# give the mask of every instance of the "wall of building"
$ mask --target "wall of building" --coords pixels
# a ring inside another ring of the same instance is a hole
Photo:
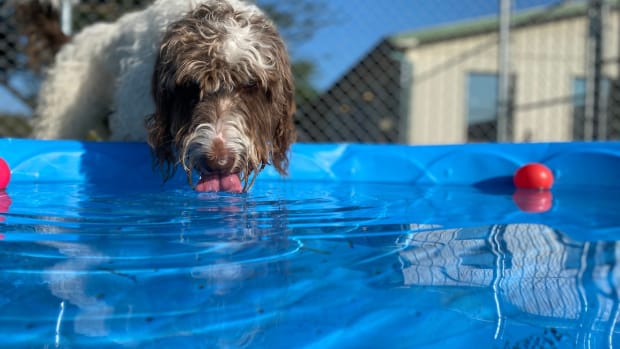
[[[586,53],[587,19],[583,17],[573,17],[560,20],[513,29],[511,40],[511,62],[516,83],[512,132],[514,141],[572,141],[573,131],[573,80],[586,75]],[[497,32],[419,45],[406,51],[406,57],[413,68],[411,93],[408,99],[407,142],[415,144],[460,143],[467,141],[467,78],[469,73],[496,73],[498,68],[498,37]],[[617,34],[605,36],[605,57],[618,57]],[[618,33],[618,12],[606,15],[605,33]],[[617,64],[607,64],[605,71],[606,77],[617,78]]]

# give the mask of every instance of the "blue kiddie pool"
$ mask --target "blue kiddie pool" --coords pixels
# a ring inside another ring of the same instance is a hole
[[[165,184],[152,166],[148,146],[140,143],[96,143],[0,139],[0,154],[12,168],[12,181],[0,197],[0,348],[552,348],[620,348],[620,183],[620,143],[480,144],[451,146],[297,145],[293,148],[289,179],[281,179],[271,168],[264,171],[249,194],[194,193],[181,173]],[[512,175],[527,162],[542,162],[552,170],[556,181],[551,191],[514,190]]]

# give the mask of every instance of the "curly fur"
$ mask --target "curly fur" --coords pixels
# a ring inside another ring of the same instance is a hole
[[[162,169],[165,177],[171,176],[179,163],[187,173],[191,185],[192,171],[196,170],[202,175],[216,173],[240,175],[245,190],[250,188],[256,174],[270,163],[283,175],[287,173],[288,161],[287,152],[295,137],[293,118],[295,109],[293,80],[286,48],[275,27],[256,6],[236,0],[159,0],[144,10],[126,15],[114,23],[96,24],[85,29],[60,51],[41,89],[33,135],[38,138],[59,138],[84,139],[93,134],[114,140],[147,140],[152,147],[156,162]]]

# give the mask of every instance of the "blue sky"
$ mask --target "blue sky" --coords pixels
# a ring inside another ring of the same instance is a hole
[[[11,115],[30,115],[32,111],[29,106],[22,102],[21,100],[14,96],[12,94],[4,85],[0,85],[0,110],[4,113]]]
[[[319,69],[313,80],[315,86],[320,89],[328,88],[334,82],[384,37],[401,32],[437,26],[443,24],[498,14],[499,0],[336,0],[323,0],[326,6],[324,15],[330,24],[317,31],[312,39],[300,45],[291,48],[294,57],[309,59],[317,63]],[[557,3],[561,0],[513,0],[513,8],[517,10]]]
[[[0,112],[10,115],[24,116],[28,116],[32,114],[31,108],[14,95],[6,86],[0,84]],[[36,90],[38,83],[29,72],[15,72],[9,76],[9,84],[14,91],[16,91],[23,96],[29,97],[33,96]]]
[[[314,36],[309,40],[291,47],[293,58],[304,58],[315,62],[318,69],[312,81],[319,90],[326,89],[332,84],[384,37],[400,32],[431,27],[453,22],[466,20],[498,13],[499,0],[321,0],[325,7],[321,14],[329,24],[316,31]],[[0,110],[9,110],[19,112],[27,112],[24,107],[9,97],[5,90],[0,89]],[[512,0],[516,10],[557,3],[561,0]],[[19,85],[23,85],[23,79],[16,77],[12,80]],[[259,0],[258,4],[265,1],[271,2],[288,0]],[[20,89],[24,86],[13,86]]]

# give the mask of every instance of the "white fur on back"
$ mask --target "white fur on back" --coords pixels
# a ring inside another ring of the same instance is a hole
[[[41,88],[32,135],[38,138],[86,139],[90,131],[105,132],[105,119],[109,116],[110,138],[114,140],[146,140],[145,117],[153,113],[155,107],[149,90],[159,44],[168,25],[201,4],[216,1],[228,1],[235,9],[252,13],[262,13],[255,5],[236,0],[157,0],[144,10],[124,15],[114,23],[98,24],[88,27],[78,34],[60,51]],[[256,63],[260,58],[252,44],[251,33],[230,26],[230,39],[227,43],[227,59],[234,61],[250,60]]]

